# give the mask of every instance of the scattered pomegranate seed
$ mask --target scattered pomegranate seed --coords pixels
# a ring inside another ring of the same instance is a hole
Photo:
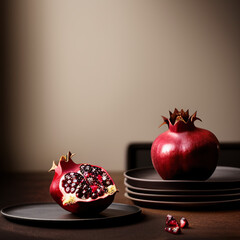
[[[168,214],[166,220],[166,226],[169,227],[179,227],[179,225],[177,221],[173,216]]]
[[[180,220],[180,227],[182,228],[186,228],[190,225],[189,224],[186,218],[182,217]]]
[[[165,227],[165,231],[171,233],[176,234],[180,234],[181,232],[181,231],[180,227]]]
[[[184,217],[183,216],[180,220],[180,226],[177,221],[172,215],[168,214],[166,218],[166,224],[165,231],[171,233],[176,234],[180,234],[181,232],[181,228],[186,228],[190,225],[189,224],[186,218]]]

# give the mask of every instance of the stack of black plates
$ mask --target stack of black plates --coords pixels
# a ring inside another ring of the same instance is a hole
[[[180,180],[163,180],[153,168],[143,168],[130,170],[124,173],[126,190],[125,196],[133,201],[137,205],[144,207],[158,208],[166,206],[187,207],[213,206],[240,203],[240,168],[218,166],[212,176],[208,180],[204,181]]]

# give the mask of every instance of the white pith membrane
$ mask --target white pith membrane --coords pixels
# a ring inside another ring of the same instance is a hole
[[[95,166],[91,166],[91,169],[96,169],[102,173],[95,176],[91,171],[81,171],[81,168],[85,169],[83,168],[91,165],[85,164],[81,164],[79,171],[75,172],[68,172],[62,176],[59,182],[59,188],[63,196],[62,201],[63,205],[69,205],[73,204],[77,202],[90,202],[105,198],[110,195],[113,195],[117,190],[115,185],[112,180],[109,176],[104,170],[99,167]],[[83,194],[83,186],[90,191],[89,196]],[[80,197],[76,196],[79,191]],[[95,198],[91,198],[95,193],[97,196],[95,194]],[[66,189],[68,190],[66,193]]]

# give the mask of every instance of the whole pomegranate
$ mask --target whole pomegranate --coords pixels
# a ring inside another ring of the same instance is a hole
[[[69,152],[67,156],[63,156],[60,158],[58,166],[53,161],[53,167],[48,171],[55,171],[54,177],[50,186],[50,193],[52,197],[60,206],[66,210],[76,214],[95,214],[100,212],[107,208],[113,201],[115,194],[117,191],[116,187],[112,179],[106,170],[98,166],[87,164],[75,164],[71,158],[72,154]]]
[[[151,154],[152,162],[154,167],[161,177],[165,180],[206,180],[211,176],[217,166],[218,158],[219,144],[218,140],[214,134],[207,130],[195,127],[194,122],[201,119],[196,117],[196,112],[191,116],[189,116],[189,109],[185,113],[184,110],[179,111],[175,108],[174,113],[170,112],[170,118],[163,117],[164,122],[160,126],[167,124],[169,128],[167,131],[159,135],[154,141],[151,148]]]

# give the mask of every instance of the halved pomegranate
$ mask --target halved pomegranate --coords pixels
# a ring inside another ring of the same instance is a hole
[[[54,177],[50,186],[50,193],[52,197],[60,206],[66,210],[76,214],[95,214],[100,212],[107,208],[113,201],[117,189],[112,179],[105,169],[101,167],[88,164],[77,164],[73,162],[71,158],[73,156],[70,151],[67,155],[60,158],[58,166],[53,161],[53,167],[48,171],[55,171]]]

